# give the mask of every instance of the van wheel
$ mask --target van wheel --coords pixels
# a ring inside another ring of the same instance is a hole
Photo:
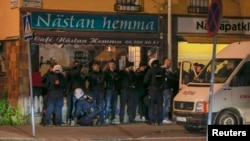
[[[223,111],[218,117],[216,121],[216,124],[223,125],[238,125],[240,124],[240,120],[239,116],[236,112],[230,111]]]
[[[193,126],[184,125],[185,130],[192,133],[201,132],[205,129],[206,128],[204,128]]]

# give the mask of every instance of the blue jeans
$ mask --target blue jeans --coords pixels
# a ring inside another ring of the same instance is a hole
[[[169,119],[170,117],[169,118],[170,113],[169,115],[170,111],[171,113],[170,108],[171,108],[170,105],[172,102],[171,103],[173,91],[172,89],[165,89],[163,92],[163,101],[164,99],[163,104],[163,119]]]
[[[105,109],[104,100],[104,92],[102,91],[92,91],[90,92],[91,96],[93,96],[96,101],[96,103],[101,109],[101,111],[99,115],[100,117],[100,121],[103,122],[105,117],[105,111],[104,107]]]
[[[118,94],[116,90],[107,89],[106,91],[105,100],[105,119],[109,119],[109,113],[111,109],[111,120],[115,119],[116,114],[117,102],[118,98]]]
[[[54,100],[50,99],[48,100],[46,112],[45,117],[45,122],[43,122],[47,125],[51,124],[51,118],[53,111],[55,114],[55,121],[54,121],[56,125],[61,125],[62,123],[62,111],[63,103],[63,99],[59,98],[57,99],[52,99]]]

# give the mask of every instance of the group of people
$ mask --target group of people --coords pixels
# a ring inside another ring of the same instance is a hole
[[[53,123],[57,126],[63,125],[62,118],[63,97],[67,97],[67,124],[74,125],[76,123],[83,126],[98,124],[118,124],[127,122],[130,123],[135,123],[136,114],[139,113],[141,120],[146,122],[151,125],[169,123],[171,119],[170,116],[173,94],[179,81],[178,75],[170,71],[171,59],[165,59],[163,64],[161,65],[159,60],[154,59],[150,64],[141,62],[138,68],[134,70],[134,62],[127,62],[125,67],[121,70],[117,69],[115,60],[110,60],[104,69],[101,69],[98,61],[93,61],[88,72],[84,68],[80,62],[75,61],[73,66],[67,73],[63,73],[62,67],[59,65],[53,65],[44,75],[42,80],[44,85],[46,95],[45,99],[46,103],[44,108],[45,112],[43,122],[45,126],[49,126]],[[116,117],[117,113],[117,109],[119,109],[119,118]],[[128,116],[128,121],[125,121],[125,116]]]

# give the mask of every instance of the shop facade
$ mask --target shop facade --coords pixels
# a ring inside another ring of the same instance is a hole
[[[11,93],[15,92],[17,96],[13,101],[14,105],[24,105],[24,111],[25,113],[29,112],[26,102],[29,96],[29,66],[32,70],[33,77],[33,95],[40,95],[39,91],[36,90],[41,86],[35,82],[48,70],[51,59],[64,67],[65,73],[75,60],[77,60],[83,63],[87,71],[92,60],[97,60],[101,63],[101,67],[104,68],[106,63],[112,59],[116,61],[118,69],[123,69],[127,62],[134,62],[136,70],[140,62],[147,62],[150,58],[155,57],[161,61],[167,56],[167,42],[166,38],[167,30],[167,16],[165,15],[154,14],[122,13],[104,13],[86,12],[64,11],[47,10],[27,9],[21,9],[20,15],[20,19],[29,14],[32,20],[27,22],[20,21],[21,32],[20,33],[21,37],[8,43],[12,44],[14,43],[18,44],[16,52],[11,56],[15,55],[16,69],[16,74],[12,75],[17,79],[11,79],[16,81],[14,85],[15,89],[12,89]],[[24,36],[31,29],[33,34],[32,39],[26,40],[25,41]],[[28,52],[27,47],[30,47],[31,63],[31,67],[28,63]],[[9,78],[9,74],[8,72],[5,79]],[[37,74],[41,76],[37,78]]]

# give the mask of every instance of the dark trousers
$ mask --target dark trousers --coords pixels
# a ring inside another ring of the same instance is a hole
[[[145,96],[147,96],[147,94],[145,88],[141,87],[139,88],[138,89],[137,87],[136,92],[138,96],[138,112],[140,116],[140,118],[145,117],[147,119],[148,119],[147,110],[147,106],[145,102],[144,101]]]
[[[120,118],[120,122],[123,122],[124,121],[124,117],[126,108],[127,105],[127,113],[129,117],[129,121],[131,121],[135,120],[137,107],[138,101],[138,97],[136,92],[134,88],[129,88],[121,90],[120,101],[120,115],[119,113]]]
[[[67,121],[71,122],[69,121],[74,120],[74,115],[75,109],[76,99],[73,95],[73,92],[71,92],[67,94]]]
[[[104,90],[92,90],[94,91],[90,91],[91,96],[93,96],[93,97],[96,101],[96,103],[99,107],[100,108],[100,112],[99,117],[101,122],[104,122],[105,116],[105,110],[104,95]]]
[[[159,122],[157,123],[162,122],[163,118],[163,97],[162,93],[163,93],[162,89],[155,87],[151,87],[150,89],[149,87],[149,92],[150,98],[148,108],[148,112],[149,122],[154,123]]]

